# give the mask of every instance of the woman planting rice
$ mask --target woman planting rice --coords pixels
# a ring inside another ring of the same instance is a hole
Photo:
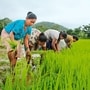
[[[24,39],[24,43],[26,54],[26,58],[31,59],[30,58],[30,52],[28,43],[29,41],[29,37],[31,33],[32,27],[31,26],[35,23],[37,18],[35,14],[31,12],[28,12],[26,18],[26,20],[17,20],[8,24],[9,25],[5,26],[1,33],[1,39],[3,44],[3,46],[4,44],[7,49],[8,58],[9,58],[11,66],[14,67],[16,64],[17,59],[20,55],[20,40],[23,39]],[[16,46],[16,50],[13,50],[11,47],[9,42],[11,42],[15,43],[17,47]],[[29,59],[28,61],[29,64]],[[28,57],[29,55],[29,58]]]

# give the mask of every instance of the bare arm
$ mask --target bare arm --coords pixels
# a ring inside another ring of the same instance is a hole
[[[51,44],[54,51],[57,51],[56,42],[58,41],[54,38],[52,41],[52,44]]]
[[[67,47],[69,47],[70,49],[71,45],[71,41],[69,40],[66,41]]]
[[[29,35],[26,35],[24,39],[24,43],[26,51],[28,48],[29,50]]]
[[[58,42],[56,45],[57,52],[58,51],[60,51],[60,47]]]
[[[27,34],[24,39],[24,42],[26,54],[26,59],[28,65],[30,63],[31,55],[29,47],[29,35]]]
[[[71,47],[71,43],[69,42],[67,43],[67,47],[71,48],[69,47]]]
[[[12,32],[11,31],[9,36],[11,41],[14,41],[14,33]]]

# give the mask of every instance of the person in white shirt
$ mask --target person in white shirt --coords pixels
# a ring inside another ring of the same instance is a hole
[[[59,51],[60,49],[60,48],[59,44],[61,39],[66,39],[67,35],[66,33],[61,31],[61,32],[58,31],[53,29],[49,29],[44,32],[44,33],[48,40],[46,46],[47,49],[53,49],[55,51]]]

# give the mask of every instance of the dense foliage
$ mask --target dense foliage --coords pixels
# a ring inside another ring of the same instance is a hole
[[[5,19],[1,19],[0,22],[0,35],[1,33],[1,32],[4,27],[5,26],[12,21],[8,18],[3,18]]]

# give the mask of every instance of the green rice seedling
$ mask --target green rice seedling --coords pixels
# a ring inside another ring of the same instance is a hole
[[[14,50],[15,50],[17,46],[17,42],[15,41],[8,40],[8,44],[9,43],[11,48]]]
[[[12,76],[10,76],[12,75],[8,76],[5,84],[4,90],[12,90]]]
[[[7,86],[9,86],[8,89],[17,90],[90,90],[90,41],[88,40],[79,40],[78,42],[74,43],[71,49],[67,49],[60,52],[46,51],[45,52],[41,51],[37,51],[36,53],[38,53],[43,54],[42,58],[43,62],[41,64],[38,62],[40,58],[35,58],[36,68],[33,72],[31,68],[32,67],[28,68],[25,60],[24,59],[18,62],[16,66],[15,71],[16,72],[15,76],[8,76],[6,82],[4,90],[6,90]],[[27,74],[29,70],[30,81],[29,83],[25,83],[27,82]],[[12,77],[16,78],[15,79],[13,83],[12,82]]]

